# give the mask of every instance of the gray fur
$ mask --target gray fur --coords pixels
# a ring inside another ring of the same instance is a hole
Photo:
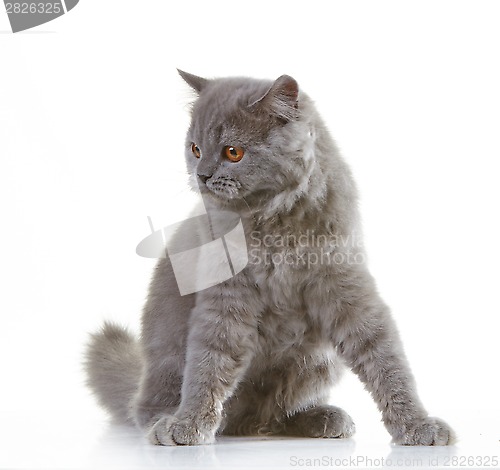
[[[446,423],[428,416],[416,393],[414,381],[389,310],[377,293],[375,283],[365,264],[360,235],[356,191],[351,174],[312,103],[293,78],[284,75],[274,82],[244,78],[204,79],[180,71],[185,81],[200,94],[192,109],[192,121],[186,139],[186,159],[192,187],[201,190],[208,207],[231,209],[241,215],[249,247],[249,266],[229,280],[194,294],[180,297],[169,259],[161,259],[156,267],[142,319],[142,334],[138,344],[119,327],[108,325],[93,338],[87,353],[89,382],[101,402],[117,419],[132,420],[144,430],[153,443],[163,445],[212,443],[217,433],[240,435],[265,433],[315,437],[350,437],[354,431],[354,423],[344,411],[327,404],[332,385],[337,382],[345,365],[355,372],[372,395],[381,412],[386,427],[395,443],[409,445],[446,445],[452,443],[455,435]],[[226,145],[245,148],[245,157],[234,164],[221,155]],[[297,237],[313,230],[318,242],[301,243]],[[194,141],[202,151],[201,159],[195,158],[190,149]],[[320,258],[326,254],[337,254],[336,262]],[[322,259],[319,263],[303,262]]]
[[[88,346],[86,361],[86,366],[88,374],[87,385],[94,391],[101,406],[111,411],[112,415],[122,420],[127,420],[129,416],[129,409],[128,404],[132,396],[136,393],[137,387],[136,382],[142,368],[140,349],[134,337],[125,329],[106,321],[100,332],[91,335],[91,339]]]

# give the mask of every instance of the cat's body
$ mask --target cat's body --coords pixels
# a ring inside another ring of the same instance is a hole
[[[228,280],[198,292],[181,297],[169,258],[158,261],[143,315],[141,341],[134,340],[126,331],[109,324],[93,337],[87,355],[89,382],[103,405],[117,418],[133,421],[145,430],[154,444],[198,444],[212,442],[216,432],[239,435],[264,433],[319,437],[349,437],[355,431],[351,418],[342,410],[327,404],[332,385],[338,380],[345,364],[358,375],[380,408],[385,424],[395,443],[415,445],[447,445],[453,440],[453,433],[443,421],[428,417],[420,402],[393,321],[367,269],[360,241],[356,191],[349,171],[308,97],[299,91],[294,79],[284,76],[273,82],[245,79],[206,80],[181,72],[185,80],[199,93],[186,143],[187,164],[193,187],[200,186],[209,208],[229,209],[240,214],[248,243],[249,262],[246,268]],[[227,160],[227,147],[241,160]]]

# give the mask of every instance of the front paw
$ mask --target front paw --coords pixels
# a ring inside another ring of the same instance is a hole
[[[158,420],[149,431],[148,436],[150,442],[156,445],[163,445],[167,446],[176,445],[195,445],[210,444],[215,441],[215,433],[208,430],[204,430],[194,422],[186,419],[179,420],[176,416],[168,415]]]
[[[451,445],[457,440],[454,432],[448,424],[438,418],[428,417],[409,427],[405,431],[395,438],[393,442],[400,445],[425,446],[442,446]]]

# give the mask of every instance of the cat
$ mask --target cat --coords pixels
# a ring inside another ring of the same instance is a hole
[[[294,78],[284,75],[273,81],[240,77],[207,79],[179,70],[180,75],[196,93],[184,150],[191,187],[201,192],[208,208],[231,210],[241,217],[248,245],[248,264],[241,272],[218,284],[181,297],[169,257],[158,260],[143,313],[141,337],[137,340],[124,328],[108,322],[92,336],[85,355],[88,383],[100,402],[116,419],[138,425],[154,445],[193,445],[213,443],[217,435],[281,435],[311,437],[349,438],[356,429],[348,413],[328,403],[331,389],[347,366],[356,374],[375,400],[393,442],[402,445],[451,445],[455,440],[455,433],[442,419],[429,417],[416,393],[414,379],[406,360],[396,326],[367,268],[361,240],[356,188],[351,173],[309,97],[301,90]]]

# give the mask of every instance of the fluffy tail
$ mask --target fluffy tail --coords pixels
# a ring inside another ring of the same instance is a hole
[[[87,384],[96,396],[101,406],[108,410],[114,419],[122,422],[131,421],[130,408],[130,403],[137,390],[142,365],[140,352],[138,344],[134,337],[124,328],[114,324],[106,322],[100,331],[91,335],[91,339],[87,347],[85,361],[85,368],[87,376]]]

